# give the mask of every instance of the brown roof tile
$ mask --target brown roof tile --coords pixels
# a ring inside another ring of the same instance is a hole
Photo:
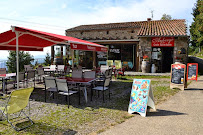
[[[185,20],[182,20],[178,19],[176,20],[164,20],[148,21],[144,21],[137,35],[140,37],[145,36],[187,36],[186,29]]]
[[[187,36],[186,29],[185,20],[183,19],[176,19],[174,20],[158,20],[146,21],[130,22],[116,23],[98,24],[86,25],[82,25],[72,28],[66,30],[67,32],[76,31],[81,31],[98,30],[108,30],[113,29],[132,28],[138,28],[140,29],[138,33],[137,34],[138,37],[147,36]]]

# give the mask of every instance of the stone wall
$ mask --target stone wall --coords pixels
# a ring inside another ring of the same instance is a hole
[[[143,58],[142,60],[142,58],[145,54],[146,55],[150,58],[148,59],[151,59],[151,54],[152,50],[151,43],[151,38],[147,37],[142,37],[141,39],[140,37],[139,48],[138,52],[139,56],[139,72],[141,70],[141,66]]]
[[[188,49],[188,37],[177,37],[179,38],[175,38],[174,49],[174,62],[179,61],[177,62],[181,62],[185,64],[187,63]]]
[[[133,28],[135,29],[130,28],[132,29],[113,29],[107,30],[109,29],[105,30],[95,30],[87,31],[89,30],[83,31],[66,31],[66,35],[68,36],[75,37],[80,39],[89,40],[123,40],[138,39],[137,36],[137,34],[139,30],[139,28]]]

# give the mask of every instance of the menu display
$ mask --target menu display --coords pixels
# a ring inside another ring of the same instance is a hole
[[[172,64],[171,82],[177,84],[183,84],[184,83],[185,69],[185,65],[183,64]]]
[[[153,95],[150,84],[151,81],[146,79],[134,79],[133,82],[131,93],[129,106],[128,111],[128,113],[132,113],[136,112],[140,114],[141,116],[145,117],[146,115],[147,106],[149,106],[153,108],[154,110],[155,108],[155,107],[153,99]]]
[[[197,82],[198,70],[198,64],[196,63],[188,63],[187,66],[187,80],[196,80]]]

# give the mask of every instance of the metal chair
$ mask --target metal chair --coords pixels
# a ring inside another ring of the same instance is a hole
[[[82,78],[82,70],[73,70],[72,73],[72,78]]]
[[[86,71],[83,73],[83,77],[86,78],[95,78],[96,76],[96,72],[94,71]]]
[[[63,65],[57,65],[57,71],[60,76],[64,74],[64,70],[65,66]]]
[[[65,76],[70,74],[70,66],[66,66],[64,70],[64,74]]]
[[[103,85],[101,86],[97,86],[93,88],[92,87],[92,91],[91,94],[92,92],[91,96],[91,100],[92,100],[93,92],[93,90],[98,91],[102,91],[103,95],[103,103],[104,101],[104,91],[109,90],[109,100],[110,98],[110,87],[109,89],[111,78],[105,78],[103,82]],[[98,92],[98,94],[99,94],[99,93]]]
[[[34,89],[35,87],[35,71],[31,70],[27,72],[26,83],[27,83],[27,87],[28,87],[28,83],[31,81],[33,81],[34,85]]]
[[[78,91],[70,90],[70,87],[69,89],[68,84],[66,80],[64,79],[56,79],[56,83],[58,94],[65,95],[66,97],[66,102],[67,100],[67,96],[68,98],[68,107],[69,109],[70,99],[70,95],[77,93],[78,93],[79,99],[79,105],[80,103],[80,92]]]
[[[56,82],[55,77],[44,77],[45,91],[45,101],[46,103],[46,96],[47,94],[46,93],[49,92],[50,92],[50,96],[52,96],[53,94],[53,98],[54,100],[54,93],[57,93]]]
[[[24,69],[26,73],[27,72],[31,70],[34,70],[32,69],[34,68],[29,65],[24,65]]]
[[[25,72],[19,72],[19,83],[23,83],[23,87],[25,87],[25,85],[24,85],[26,81],[25,76]],[[15,84],[15,88],[16,88],[17,82],[16,80],[14,86]]]
[[[100,70],[102,76],[108,68],[109,70],[109,66],[105,65],[101,65]]]
[[[43,68],[39,67],[37,69],[37,76],[39,77],[38,80],[40,83],[42,79],[41,78],[45,76],[45,73]]]
[[[16,90],[12,92],[5,107],[0,107],[0,110],[2,114],[2,116],[4,116],[9,124],[11,124],[12,128],[13,128],[17,131],[19,131],[31,126],[31,125],[35,124],[34,123],[24,111],[24,110],[26,107],[28,105],[30,96],[33,90],[33,88],[28,88],[30,89],[22,89]],[[21,121],[21,123],[23,119],[27,119],[31,124],[20,128],[16,126],[14,126],[14,123],[18,123],[16,122]],[[19,115],[17,117],[10,119],[10,115],[18,113],[19,111]],[[19,120],[18,117],[19,119],[22,113],[25,117],[24,117]]]
[[[78,65],[77,68],[77,70],[82,71],[82,66]]]

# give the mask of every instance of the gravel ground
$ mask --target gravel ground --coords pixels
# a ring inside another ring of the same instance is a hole
[[[111,93],[111,100],[109,101],[108,97],[109,96],[105,95],[105,103],[102,102],[102,98],[101,93],[99,97],[97,93],[94,93],[93,102],[90,101],[90,96],[88,96],[88,103],[85,103],[84,97],[81,91],[81,105],[78,104],[78,99],[77,95],[71,96],[71,105],[69,109],[67,107],[67,103],[64,97],[60,96],[58,106],[57,106],[56,102],[56,98],[54,99],[51,97],[47,97],[47,103],[44,102],[44,89],[38,89],[45,87],[40,84],[35,87],[39,88],[34,90],[31,96],[30,106],[31,106],[30,114],[31,118],[35,121],[35,123],[32,128],[21,132],[21,134],[26,134],[30,133],[35,134],[94,134],[100,133],[113,126],[121,123],[132,116],[127,113],[128,106],[130,95],[132,83],[130,82],[120,82],[119,80],[115,80],[112,82]],[[168,83],[170,79],[166,78],[162,78],[158,79],[150,79],[154,81],[153,89],[157,86],[164,86],[168,87],[170,83]],[[8,132],[4,134],[15,134],[8,124],[7,128]],[[0,132],[5,132],[4,127],[0,123]],[[162,101],[165,97],[163,99],[155,99],[155,103],[158,100]],[[1,99],[0,104],[4,104],[2,103],[6,101]],[[26,112],[29,113],[29,109],[27,107]],[[90,95],[90,90],[88,90],[88,95]],[[159,83],[161,81],[164,83]],[[168,97],[169,95],[165,95]]]

